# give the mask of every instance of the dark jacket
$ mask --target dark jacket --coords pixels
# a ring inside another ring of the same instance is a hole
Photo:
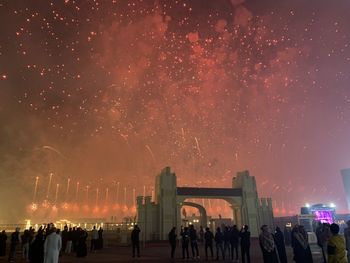
[[[214,238],[214,236],[212,232],[210,231],[206,231],[204,235],[205,244],[210,244],[208,245],[212,244],[212,242]]]
[[[224,236],[222,232],[216,232],[215,237],[215,242],[218,244],[222,244],[224,240]]]
[[[177,238],[176,232],[172,230],[173,231],[170,231],[168,235],[169,243],[173,245],[176,244],[176,236]]]
[[[195,229],[190,229],[189,232],[190,241],[192,242],[196,242],[197,240],[197,233]]]
[[[230,242],[233,244],[238,244],[239,240],[239,230],[236,228],[232,228],[230,238]]]
[[[139,237],[140,229],[138,228],[134,228],[131,234],[131,241],[134,243],[138,243],[139,241]]]
[[[241,247],[250,247],[250,232],[248,231],[243,231],[245,230],[241,231],[239,235],[241,239]]]

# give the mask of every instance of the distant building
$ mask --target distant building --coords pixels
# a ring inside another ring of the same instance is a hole
[[[186,187],[177,187],[177,182],[176,175],[170,171],[170,167],[165,167],[156,178],[155,193],[155,202],[151,202],[151,196],[141,196],[137,197],[137,223],[141,228],[143,240],[167,240],[169,231],[172,227],[176,226],[179,232],[182,222],[181,217],[181,210],[182,206],[191,206],[197,208],[200,214],[200,219],[198,223],[204,227],[209,224],[205,209],[202,205],[191,202],[185,200],[196,198],[221,199],[229,203],[233,214],[233,223],[239,227],[243,225],[249,225],[252,237],[258,237],[260,226],[264,224],[270,226],[272,230],[274,226],[273,215],[272,202],[271,198],[259,198],[257,191],[255,178],[249,175],[248,171],[239,172],[232,180],[232,188],[208,188]]]
[[[318,222],[331,224],[335,222],[335,208],[334,204],[329,205],[323,204],[316,204],[314,205],[308,205],[304,207],[301,207],[301,212],[299,216],[298,217],[299,224],[303,225],[308,232],[312,232],[317,226]]]
[[[344,188],[346,196],[347,205],[349,210],[350,210],[350,169],[342,169],[341,172],[343,183]]]

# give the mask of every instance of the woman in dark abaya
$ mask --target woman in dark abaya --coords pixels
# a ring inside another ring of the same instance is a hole
[[[87,255],[87,246],[86,242],[87,238],[88,235],[86,231],[85,231],[80,228],[78,228],[78,242],[77,249],[76,254],[77,252],[77,257],[86,257]]]
[[[97,241],[98,245],[98,249],[102,249],[103,247],[103,230],[101,226],[98,231],[98,243]]]
[[[30,245],[29,250],[29,259],[31,263],[43,263],[44,261],[44,244],[45,240],[42,227],[40,228],[34,240]]]
[[[5,230],[3,230],[0,235],[0,257],[5,256],[6,254],[6,246],[7,236]]]
[[[307,234],[303,226],[299,225],[298,225],[293,228],[292,235],[292,243],[294,255],[294,258],[293,258],[296,263],[313,263],[313,260],[308,240]]]
[[[263,256],[263,259],[264,263],[279,263],[278,256],[277,256],[275,243],[273,235],[269,232],[268,227],[267,225],[263,225],[261,228],[261,233],[259,237],[259,242]]]
[[[287,263],[287,257],[286,253],[285,244],[284,236],[280,228],[278,227],[276,227],[275,236],[274,234],[275,242],[277,249],[280,261],[280,263]]]

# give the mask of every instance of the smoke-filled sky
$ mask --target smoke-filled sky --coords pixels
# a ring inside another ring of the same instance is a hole
[[[256,177],[260,196],[273,196],[275,206],[290,211],[306,203],[335,202],[340,210],[347,209],[339,170],[350,166],[350,15],[350,1],[300,0],[287,1],[259,0],[190,0],[186,1],[118,0],[58,0],[52,1],[12,0],[0,2],[0,214],[18,215],[23,204],[32,201],[35,177],[39,175],[38,196],[46,195],[48,175],[52,172],[54,181],[63,185],[69,177],[73,185],[79,181],[81,185],[111,185],[116,182],[141,194],[143,186],[153,187],[155,175],[165,166],[171,166],[178,176],[178,185],[185,185],[230,187],[232,178],[237,171],[248,169]]]

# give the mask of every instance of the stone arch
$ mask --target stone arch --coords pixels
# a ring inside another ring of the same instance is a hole
[[[232,211],[232,218],[235,224],[240,225],[242,225],[242,198],[238,196],[233,196],[207,195],[209,196],[201,195],[193,196],[189,195],[185,196],[180,196],[178,195],[176,199],[177,199],[178,209],[177,215],[178,215],[177,221],[178,223],[178,227],[180,227],[181,217],[181,209],[182,203],[186,202],[187,199],[197,198],[208,199],[217,199],[222,200],[228,203],[229,207]],[[199,204],[195,203],[193,203],[197,205]]]
[[[190,202],[181,202],[180,207],[181,208],[183,206],[189,206],[194,207],[198,209],[200,214],[200,225],[204,227],[204,228],[206,227],[208,222],[206,210],[202,205],[196,203]]]
[[[166,240],[170,229],[175,226],[180,230],[181,218],[181,207],[186,199],[198,198],[213,199],[222,199],[230,203],[232,210],[235,223],[240,226],[244,224],[248,224],[253,238],[259,236],[259,225],[266,224],[273,227],[273,219],[272,200],[269,198],[259,199],[256,184],[255,177],[249,175],[249,171],[238,172],[236,176],[232,178],[232,187],[223,188],[193,187],[178,187],[175,173],[171,172],[170,167],[165,167],[156,178],[154,197],[154,202],[152,202],[150,197],[143,197],[137,201],[137,222],[141,223],[143,229],[147,230],[147,234],[144,238],[149,241],[152,235],[158,235],[160,240]],[[189,204],[198,208],[203,214],[203,209],[197,204]],[[142,202],[142,198],[144,198],[145,202]]]

